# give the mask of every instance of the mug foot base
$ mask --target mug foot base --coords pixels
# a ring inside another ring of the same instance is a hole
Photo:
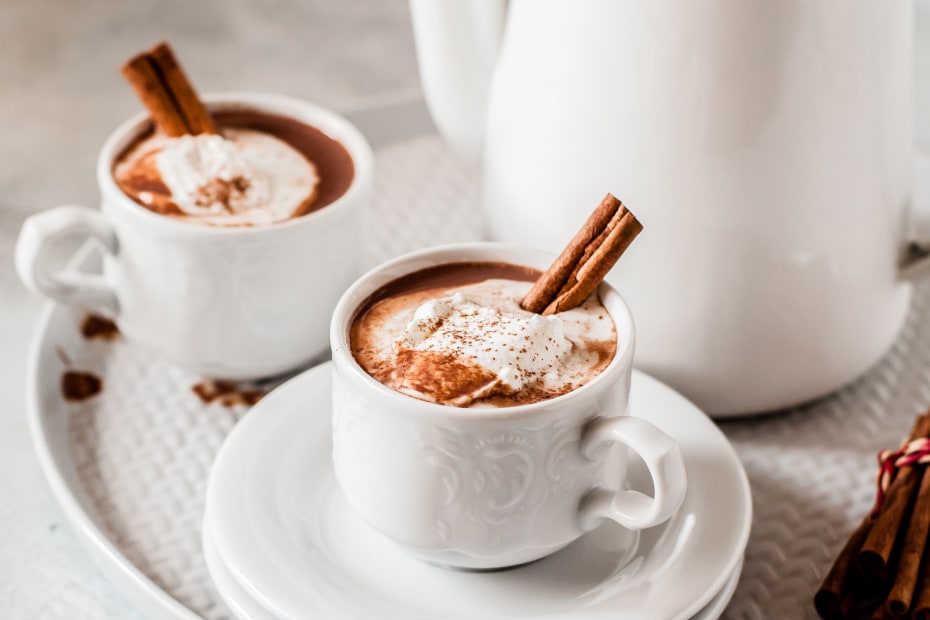
[[[511,570],[531,564],[543,559],[559,551],[569,545],[572,541],[543,548],[535,548],[511,553],[506,556],[496,557],[477,556],[454,550],[428,551],[397,543],[400,547],[421,561],[444,569],[471,572],[494,572]]]
[[[426,563],[439,568],[447,570],[475,573],[489,573],[504,572],[524,567],[540,561],[546,556],[519,563],[496,567],[472,567],[460,566],[444,563],[418,555],[417,558]]]

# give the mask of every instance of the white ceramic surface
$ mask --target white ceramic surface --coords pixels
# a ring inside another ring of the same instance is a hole
[[[325,618],[329,620],[391,616],[410,618],[521,618],[546,613],[548,618],[614,618],[621,609],[626,620],[685,619],[696,613],[718,593],[739,564],[748,539],[751,517],[751,498],[745,474],[731,446],[712,422],[684,398],[650,377],[634,371],[631,404],[637,415],[665,430],[681,444],[690,482],[689,492],[679,512],[668,523],[636,534],[609,522],[554,555],[515,569],[487,572],[443,569],[418,560],[363,523],[347,503],[333,477],[331,461],[331,364],[322,365],[290,381],[261,401],[231,433],[214,462],[207,488],[208,529],[228,570],[249,596],[281,619]],[[648,476],[634,460],[630,478],[635,486],[648,484]]]
[[[204,97],[212,109],[251,108],[288,116],[317,127],[346,146],[355,164],[355,177],[345,194],[321,210],[276,225],[234,228],[200,226],[158,215],[133,202],[119,189],[112,176],[113,161],[150,123],[143,112],[121,125],[107,140],[98,157],[97,180],[102,196],[101,210],[72,206],[58,207],[26,219],[16,248],[16,263],[20,276],[30,288],[60,302],[86,305],[115,318],[122,332],[133,341],[157,351],[176,364],[210,376],[233,379],[271,376],[305,364],[328,348],[326,324],[340,295],[360,272],[363,257],[355,241],[372,182],[372,151],[362,134],[344,118],[308,102],[282,96],[253,93],[227,93]],[[52,271],[45,262],[50,250],[63,236],[82,235],[99,240],[105,252],[104,276]]]
[[[727,608],[734,595],[741,578],[744,560],[740,560],[739,564],[717,595],[703,608],[690,619],[693,620],[716,620],[721,617],[723,613]]]
[[[242,588],[231,574],[219,554],[210,532],[206,528],[203,533],[204,556],[211,576],[218,591],[229,608],[239,620],[277,620],[275,616],[256,601]],[[690,618],[690,620],[715,620],[720,617],[733,596],[740,579],[743,565],[742,560],[721,589],[706,606]]]
[[[617,353],[602,373],[583,386],[557,398],[503,409],[460,409],[414,399],[381,384],[362,369],[353,356],[349,342],[350,328],[360,306],[376,291],[393,280],[428,267],[457,262],[491,261],[546,269],[556,257],[546,252],[490,243],[439,246],[397,258],[366,273],[347,290],[337,306],[330,325],[333,366],[333,455],[335,476],[351,505],[371,526],[428,561],[466,568],[500,568],[532,561],[556,551],[609,519],[633,530],[665,522],[682,502],[687,487],[679,446],[654,426],[626,415],[635,342],[634,322],[620,294],[606,283],[599,289],[600,299],[616,325]],[[643,459],[652,478],[653,497],[623,489],[627,448]]]
[[[144,521],[155,520],[158,531],[170,531],[178,542],[184,541],[173,523],[164,519],[157,506],[164,499],[153,480],[172,481],[175,491],[194,487],[187,474],[196,469],[188,458],[188,450],[176,449],[171,460],[185,467],[176,480],[150,458],[162,452],[146,439],[159,437],[165,430],[156,424],[165,422],[176,439],[178,430],[191,426],[177,423],[182,407],[177,407],[177,376],[170,377],[168,390],[146,389],[138,371],[140,362],[151,372],[167,377],[164,363],[120,346],[126,343],[85,342],[78,329],[86,313],[73,306],[46,303],[29,354],[26,393],[30,430],[37,457],[47,482],[76,538],[90,553],[100,570],[135,607],[149,617],[161,620],[197,620],[201,617],[152,578],[152,561],[140,561],[138,550],[149,543],[138,543],[152,534],[131,515],[146,514]],[[71,404],[62,398],[60,389],[61,375],[68,367],[92,372],[103,378],[102,398]],[[100,257],[91,244],[85,244],[69,264],[73,269],[91,273],[100,272]],[[173,571],[190,580],[191,574],[178,568],[189,563],[172,545],[162,545],[174,557],[165,558]],[[232,427],[235,417],[222,416],[216,420],[220,438]],[[209,435],[197,434],[200,449],[211,451]],[[174,507],[173,514],[182,516],[194,504],[186,498],[180,509]],[[130,455],[148,454],[147,464],[140,468]],[[120,381],[107,368],[129,371]],[[155,507],[140,500],[140,494],[155,501]],[[128,475],[135,479],[134,484],[126,485]],[[164,408],[172,409],[172,415],[164,415]],[[106,506],[120,507],[108,513]],[[131,441],[132,451],[124,448]]]
[[[204,558],[212,580],[219,594],[233,615],[240,620],[277,620],[274,615],[251,597],[233,578],[217,551],[210,532],[205,526],[203,532],[203,546]]]
[[[912,1],[855,0],[748,2],[740,0],[587,0],[511,0],[483,0],[454,2],[410,1],[424,92],[438,126],[458,148],[484,156],[484,212],[491,239],[554,250],[562,247],[607,190],[617,195],[635,212],[646,228],[612,274],[638,321],[637,365],[678,389],[712,415],[744,414],[786,407],[828,393],[863,373],[888,351],[905,318],[911,287],[897,267],[905,249],[912,167]]]

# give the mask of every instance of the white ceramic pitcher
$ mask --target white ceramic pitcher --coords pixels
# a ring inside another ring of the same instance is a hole
[[[905,318],[911,290],[908,280],[928,267],[906,260],[906,224],[912,177],[912,1],[904,0],[552,0],[494,0],[410,0],[424,94],[438,127],[457,148],[484,163],[484,211],[490,238],[553,250],[561,248],[607,191],[619,196],[637,215],[646,229],[609,278],[631,305],[639,336],[636,365],[675,386],[712,414],[722,416],[778,409],[828,393],[863,373],[889,349]]]

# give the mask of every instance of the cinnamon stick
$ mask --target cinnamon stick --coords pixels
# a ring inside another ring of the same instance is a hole
[[[522,307],[528,311],[550,315],[570,309],[579,305],[596,290],[605,276],[644,227],[629,210],[613,195],[607,194],[582,227],[551,266],[537,281],[521,302]]]
[[[887,606],[883,604],[876,607],[872,614],[870,616],[870,620],[887,620],[891,619],[894,620],[894,618],[887,609]],[[847,616],[843,618],[851,618],[854,616]]]
[[[874,520],[872,516],[868,515],[853,532],[840,552],[827,574],[819,590],[815,593],[814,600],[815,609],[822,619],[829,620],[845,617],[840,607],[850,590],[851,582],[855,577],[850,570],[855,568],[854,560],[857,556]]]
[[[889,612],[896,617],[904,617],[910,609],[915,593],[922,559],[930,526],[930,477],[923,468],[919,468],[921,479],[896,568],[896,575],[886,604]]]
[[[150,50],[151,58],[160,71],[167,88],[172,94],[183,117],[192,134],[207,133],[217,133],[216,127],[211,116],[202,102],[167,43],[162,42]]]
[[[870,590],[864,590],[860,578],[856,571],[855,578],[856,584],[845,594],[839,610],[839,614],[834,617],[840,620],[848,620],[869,618],[873,620],[885,620],[886,616],[883,604],[883,597],[881,593],[877,594]]]
[[[930,620],[930,545],[925,545],[924,554],[922,560],[922,565],[919,576],[914,597],[912,618],[915,620]]]
[[[905,525],[921,476],[920,470],[915,467],[907,467],[898,472],[888,489],[881,509],[875,519],[875,523],[869,532],[858,555],[857,563],[864,577],[874,583],[888,584],[889,580],[889,563],[900,533]],[[908,441],[930,435],[930,415],[925,414],[918,417],[910,434]]]
[[[542,313],[563,288],[569,277],[578,266],[588,245],[597,238],[620,208],[621,202],[612,195],[608,193],[555,261],[535,283],[522,301],[522,307],[530,312]]]
[[[123,65],[121,72],[138,96],[154,121],[167,136],[175,137],[187,134],[217,133],[216,127],[209,113],[204,106],[167,43],[160,43],[151,49],[132,58]]]
[[[875,618],[894,617],[901,614],[901,609],[911,604],[904,591],[911,587],[911,599],[917,600],[925,587],[930,589],[930,571],[924,572],[920,564],[926,565],[926,557],[930,552],[930,547],[920,541],[920,532],[926,534],[930,519],[930,506],[926,511],[926,522],[922,516],[912,523],[908,515],[909,502],[903,502],[901,498],[908,499],[908,480],[913,474],[903,478],[903,473],[917,471],[920,489],[916,494],[925,502],[930,500],[930,493],[924,489],[923,477],[930,483],[930,476],[923,476],[923,468],[906,467],[898,473],[887,490],[880,511],[867,516],[849,538],[828,572],[814,599],[814,607],[823,619],[842,619],[858,617],[871,611]],[[916,418],[904,445],[926,436],[930,430],[930,412]],[[894,584],[888,577],[892,555],[897,553],[902,564],[895,573]],[[928,594],[926,620],[930,620],[930,592]],[[882,528],[890,528],[875,534],[880,522]],[[863,564],[870,569],[867,573],[862,570]],[[902,542],[907,535],[911,543]],[[899,512],[902,502],[905,507]],[[906,526],[907,534],[902,533]],[[890,592],[895,585],[897,590]]]
[[[185,120],[178,110],[170,93],[166,90],[158,72],[147,53],[143,53],[131,59],[122,67],[121,72],[143,104],[152,119],[167,136],[175,137],[191,133]]]
[[[591,256],[581,267],[574,278],[570,278],[554,301],[544,310],[543,314],[553,314],[579,306],[593,293],[616,262],[642,230],[642,226],[630,211],[625,211],[604,240],[595,250]]]

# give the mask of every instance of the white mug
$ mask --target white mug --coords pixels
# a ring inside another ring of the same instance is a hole
[[[16,247],[16,266],[22,280],[32,290],[62,303],[80,304],[115,319],[127,339],[153,349],[172,362],[205,375],[229,379],[247,379],[277,374],[305,364],[328,349],[327,324],[340,295],[360,272],[360,257],[355,240],[372,182],[372,152],[363,135],[343,117],[308,102],[277,95],[253,93],[227,93],[204,97],[210,110],[250,109],[290,117],[321,130],[345,146],[354,163],[354,178],[343,196],[318,211],[280,223],[264,226],[227,228],[194,224],[155,214],[124,195],[112,176],[114,160],[151,124],[143,112],[124,123],[107,139],[98,158],[97,179],[103,197],[100,211],[74,205],[54,208],[26,219]],[[103,250],[104,275],[51,271],[45,262],[50,250],[63,236],[82,235],[98,240]]]
[[[638,319],[638,366],[676,387],[713,415],[747,414],[789,406],[826,394],[865,372],[890,348],[904,322],[914,278],[930,266],[907,255],[912,165],[912,0],[518,0],[410,0],[424,93],[438,127],[458,149],[484,161],[483,207],[491,239],[554,250],[562,247],[607,190],[615,194],[635,212],[646,229],[611,275]]]
[[[544,252],[497,244],[476,243],[440,247],[410,254],[380,266],[359,279],[341,299],[332,318],[331,339],[334,365],[333,388],[333,454],[335,475],[351,506],[374,528],[423,559],[444,565],[483,569],[513,566],[538,559],[563,547],[609,518],[630,529],[646,528],[667,520],[678,509],[686,493],[686,476],[679,445],[652,424],[627,415],[634,344],[633,319],[618,292],[606,283],[600,289],[601,300],[615,322],[618,336],[617,354],[604,372],[576,390],[553,399],[507,408],[465,409],[425,402],[397,392],[370,377],[352,357],[348,332],[359,307],[378,288],[399,277],[424,268],[453,262],[498,261],[544,269],[554,257]],[[651,474],[654,488],[653,498],[625,487],[627,447],[639,453]]]

